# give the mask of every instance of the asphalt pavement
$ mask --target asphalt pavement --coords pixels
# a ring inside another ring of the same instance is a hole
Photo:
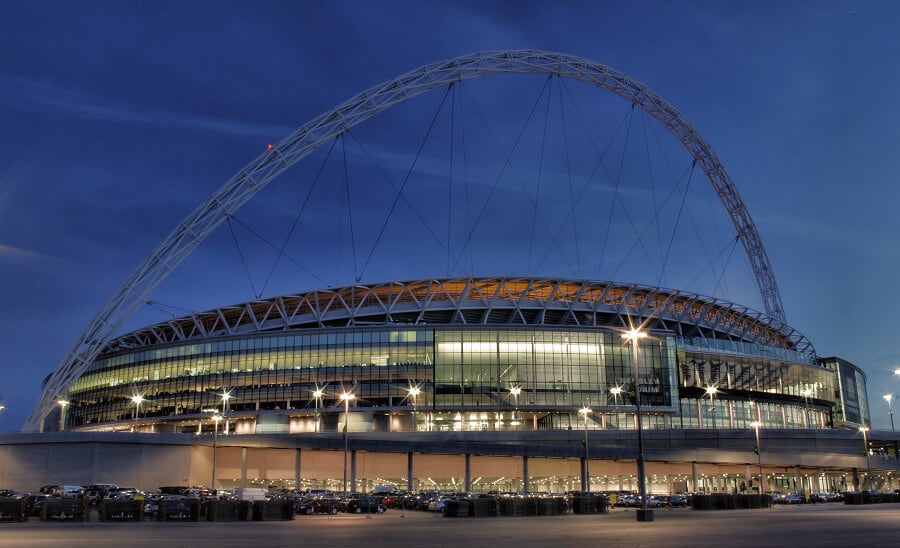
[[[293,521],[168,523],[150,522],[128,523],[91,522],[85,523],[0,523],[0,546],[143,547],[167,548],[191,546],[273,548],[283,546],[318,546],[358,548],[460,547],[523,548],[527,547],[562,548],[585,546],[649,547],[706,546],[816,546],[867,547],[900,545],[900,504],[853,506],[833,504],[782,506],[757,510],[704,511],[689,509],[656,509],[654,522],[637,522],[634,510],[615,508],[607,515],[581,515],[518,517],[449,518],[430,513],[392,510],[383,515],[297,516]]]

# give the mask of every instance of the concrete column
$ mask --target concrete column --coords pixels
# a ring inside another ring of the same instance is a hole
[[[795,466],[795,491],[802,491],[805,495],[806,491],[806,488],[803,482],[802,474],[801,473],[801,469],[799,465]]]
[[[295,454],[295,467],[294,474],[295,486],[295,490],[301,490],[301,449],[297,447]]]
[[[699,477],[698,470],[698,466],[697,462],[692,462],[692,492],[699,492],[698,475]]]
[[[744,483],[747,488],[747,492],[751,491],[750,487],[753,483],[752,480],[753,476],[751,472],[751,467],[748,463],[745,467],[745,476]]]
[[[854,491],[859,492],[860,490],[860,483],[859,470],[855,466],[852,470],[852,480]]]
[[[407,479],[407,488],[408,492],[413,492],[415,489],[414,473],[413,456],[413,452],[408,452],[407,455],[408,466]]]
[[[248,447],[242,447],[242,456],[241,479],[241,487],[246,489],[247,479],[248,455]]]
[[[522,466],[523,474],[523,490],[526,494],[530,492],[529,464],[529,460],[528,456],[523,456],[522,458],[523,468]]]
[[[583,457],[580,458],[581,476],[581,491],[586,493],[588,484],[587,481],[587,460]]]
[[[350,455],[351,459],[350,470],[350,484],[349,482],[351,492],[356,492],[357,464],[357,450],[352,450]]]
[[[471,455],[467,453],[465,455],[465,490],[467,493],[472,492],[471,465]]]

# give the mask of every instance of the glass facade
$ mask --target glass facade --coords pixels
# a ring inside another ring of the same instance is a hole
[[[837,379],[830,369],[811,364],[799,354],[754,344],[679,338],[659,332],[639,344],[639,374],[635,380],[631,345],[615,330],[603,328],[451,325],[408,328],[359,327],[277,332],[121,352],[98,359],[69,389],[65,427],[127,426],[133,420],[167,425],[176,431],[190,431],[215,409],[227,411],[238,432],[311,432],[308,420],[317,410],[325,415],[324,430],[338,429],[337,414],[343,409],[337,395],[348,389],[355,393],[354,410],[361,430],[413,430],[563,429],[585,427],[578,410],[586,405],[593,409],[587,428],[635,428],[635,394],[640,392],[645,428],[748,428],[753,421],[780,428],[833,428],[831,411],[838,394]],[[713,398],[704,391],[711,385],[719,390]],[[318,388],[325,392],[318,402],[312,395]],[[412,402],[409,388],[422,389]],[[223,405],[223,390],[232,395]],[[142,395],[140,407],[131,399]]]

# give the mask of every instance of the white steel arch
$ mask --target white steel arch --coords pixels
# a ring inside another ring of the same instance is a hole
[[[94,317],[44,386],[41,396],[24,425],[24,431],[37,431],[66,389],[94,360],[106,344],[168,275],[228,217],[279,175],[333,137],[399,103],[457,81],[498,74],[524,73],[553,75],[592,84],[627,99],[653,117],[679,140],[706,174],[731,218],[752,267],[767,315],[777,320],[786,320],[772,268],[754,223],[727,172],[712,149],[695,128],[671,105],[648,87],[609,67],[577,56],[545,51],[516,50],[477,53],[423,66],[363,92],[312,120],[250,162],[177,226],[149,256],[134,270]]]

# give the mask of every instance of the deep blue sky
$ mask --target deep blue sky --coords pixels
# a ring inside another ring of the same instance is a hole
[[[876,428],[889,424],[882,393],[900,393],[900,379],[891,374],[900,364],[897,276],[900,272],[899,157],[900,37],[900,6],[895,2],[253,2],[0,2],[0,270],[0,367],[2,371],[0,431],[18,430],[39,393],[41,379],[55,368],[88,321],[128,273],[183,217],[271,142],[276,142],[306,121],[364,89],[424,64],[486,49],[544,49],[574,54],[609,65],[650,86],[678,108],[713,146],[734,179],[760,231],[776,273],[789,322],[813,341],[820,356],[839,355],[861,366],[868,374],[871,409]],[[175,282],[161,288],[160,301],[195,309],[250,299],[239,263],[230,282],[205,282],[206,274],[224,269],[223,251],[232,246],[228,232],[193,255]],[[366,141],[388,165],[398,143],[379,134],[414,117],[412,108],[370,130]],[[423,102],[404,154],[414,149],[441,96]],[[282,277],[277,287],[285,292],[316,288],[308,279],[294,285]],[[383,265],[371,273],[372,280],[407,275]],[[278,197],[246,213],[266,217]],[[419,271],[421,276],[445,276],[446,264],[431,272]],[[315,172],[315,160],[295,176]],[[519,100],[529,103],[541,83]]]

